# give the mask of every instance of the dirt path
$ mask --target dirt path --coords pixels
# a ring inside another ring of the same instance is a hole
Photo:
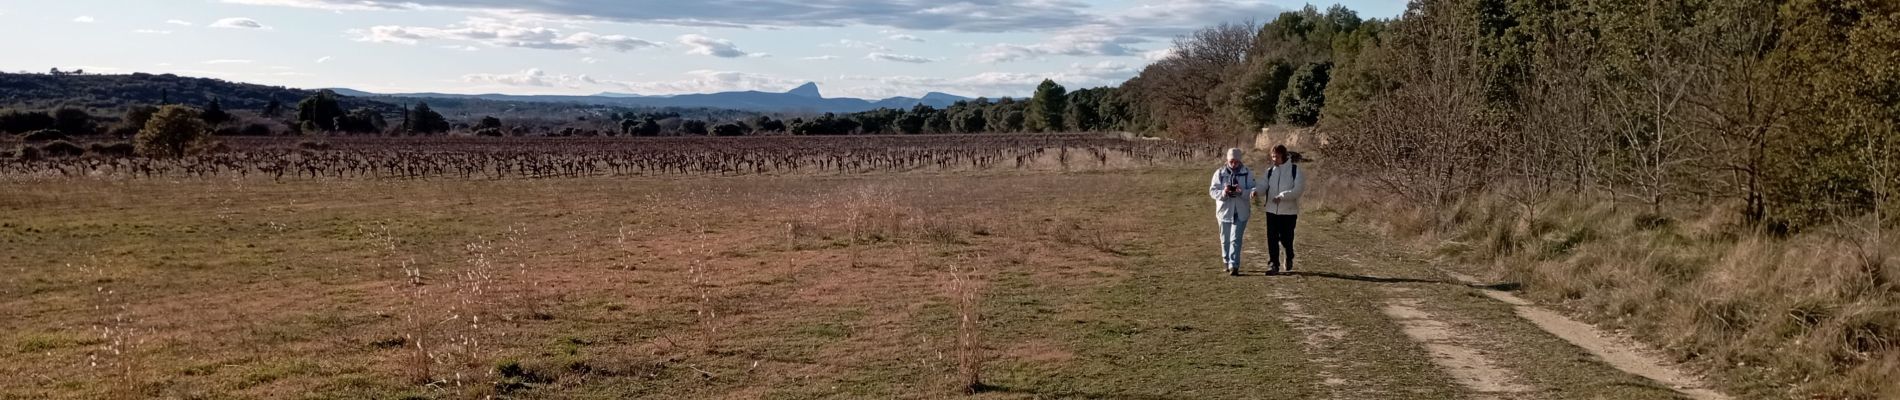
[[[1402,291],[1393,291],[1394,297],[1384,308],[1384,313],[1400,324],[1408,337],[1424,345],[1432,353],[1433,362],[1452,376],[1465,388],[1490,398],[1511,398],[1510,394],[1526,392],[1532,390],[1518,382],[1514,372],[1501,367],[1487,355],[1474,347],[1472,337],[1438,317],[1419,308],[1422,300],[1407,297]]]
[[[1567,317],[1504,291],[1484,290],[1483,294],[1495,300],[1515,306],[1518,315],[1534,323],[1545,331],[1586,350],[1619,370],[1644,377],[1666,385],[1692,398],[1700,400],[1726,400],[1731,398],[1713,389],[1694,376],[1683,372],[1654,356],[1655,351],[1642,344],[1628,338],[1611,335],[1591,325]],[[1444,270],[1445,274],[1469,285],[1481,285],[1480,281],[1472,277]]]
[[[1300,372],[1319,385],[1312,390],[1316,398],[1347,399],[1413,398],[1532,399],[1674,398],[1727,399],[1682,374],[1632,366],[1660,366],[1602,337],[1592,328],[1541,309],[1499,298],[1510,294],[1479,289],[1475,284],[1452,279],[1418,256],[1373,235],[1316,218],[1302,221],[1300,270],[1291,275],[1264,277],[1266,257],[1249,242],[1248,277],[1223,278],[1257,286],[1256,307],[1275,315],[1275,321],[1295,331],[1307,369]]]

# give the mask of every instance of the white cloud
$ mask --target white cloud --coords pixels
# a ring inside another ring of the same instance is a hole
[[[1112,26],[1118,35],[1164,40],[1214,23],[1269,19],[1286,9],[1275,5],[1279,0],[1193,0],[1095,3],[1079,0],[1035,0],[1013,1],[985,0],[837,0],[803,1],[707,0],[664,4],[618,0],[549,0],[527,1],[489,0],[221,0],[226,3],[309,8],[338,11],[399,10],[429,9],[520,16],[536,16],[545,20],[605,21],[695,27],[753,28],[808,27],[880,27],[892,33],[903,31],[970,32],[981,33],[1057,32],[1091,26]]]
[[[85,16],[84,15],[76,17],[71,21],[81,23],[91,23],[96,22],[96,19],[90,16]]]
[[[1156,62],[1165,59],[1174,55],[1175,49],[1171,47],[1167,47],[1141,53],[1141,57],[1145,60],[1151,62]]]
[[[895,96],[916,96],[922,93],[933,91],[973,97],[984,96],[993,98],[1005,96],[1025,96],[1031,94],[1036,86],[1044,79],[1051,79],[1071,90],[1117,84],[1133,76],[1139,69],[1117,62],[1105,61],[1094,64],[1072,64],[1067,70],[1039,73],[1007,72],[985,72],[967,76],[950,78],[909,76],[840,76],[841,80],[860,84],[841,88],[839,92],[848,96],[866,98],[881,98]]]
[[[911,63],[929,63],[937,60],[925,57],[909,55],[882,53],[870,53],[865,58],[869,60],[887,61]]]
[[[190,26],[194,25],[190,22],[176,19],[172,19],[165,21],[165,23],[174,25],[185,26]]]
[[[636,82],[626,81],[602,81],[603,84],[613,85],[622,90],[642,94],[657,95],[718,92],[748,90],[773,91],[785,91],[807,82],[807,80],[786,78],[772,75],[731,71],[702,70],[686,71],[687,78],[681,80]]]
[[[212,60],[208,60],[203,62],[205,64],[249,64],[254,62],[253,60],[243,59],[216,59]]]
[[[1125,63],[1110,61],[1102,61],[1094,64],[1083,64],[1079,63],[1071,64],[1068,76],[1092,78],[1099,81],[1121,81],[1132,77],[1138,73],[1138,69]]]
[[[323,56],[314,61],[316,62],[314,63],[325,63],[332,60],[334,58],[330,56]]]
[[[925,40],[919,37],[913,35],[905,34],[896,34],[888,37],[889,39],[894,40],[906,41],[915,42],[925,42]]]
[[[121,68],[106,66],[89,66],[84,65],[80,66],[76,66],[72,67],[71,71],[85,71],[95,73],[105,72],[107,73],[121,71]]]
[[[1065,68],[1048,72],[987,72],[960,77],[876,76],[837,76],[830,80],[805,77],[793,78],[771,74],[710,70],[687,71],[682,78],[645,81],[632,81],[603,79],[587,75],[558,75],[535,69],[503,74],[466,74],[461,81],[487,86],[469,90],[497,90],[494,86],[504,87],[610,91],[657,95],[668,95],[752,90],[781,92],[814,80],[825,87],[827,92],[846,96],[875,99],[896,96],[916,97],[932,91],[967,96],[1026,96],[1044,79],[1051,79],[1073,90],[1114,84],[1133,76],[1139,69],[1121,62],[1105,61],[1097,63],[1074,63]]]
[[[1259,0],[1190,0],[1186,1],[1159,2],[1144,4],[1103,16],[1104,22],[1123,35],[1157,38],[1165,38],[1188,33],[1207,26],[1224,22],[1238,22],[1250,20],[1269,20],[1287,9]]]
[[[834,60],[838,58],[837,56],[829,55],[824,55],[820,56],[804,57],[800,59],[806,60],[823,61],[830,60]]]
[[[557,39],[554,43],[573,45],[586,48],[603,49],[613,50],[622,52],[641,48],[660,46],[657,43],[621,35],[601,35],[589,32],[579,32],[562,39]]]
[[[446,45],[441,47],[445,49],[463,51],[470,52],[479,51],[480,49],[476,47],[467,45]]]
[[[280,6],[318,9],[336,11],[355,11],[405,9],[416,8],[412,2],[407,4],[392,2],[383,2],[363,0],[222,0],[226,3],[252,5]]]
[[[230,18],[224,18],[207,25],[208,27],[217,28],[250,29],[268,29],[268,27],[253,19],[241,17],[234,17]]]
[[[432,28],[415,28],[385,25],[372,27],[366,30],[359,29],[349,31],[357,36],[355,40],[364,42],[414,44],[419,40],[425,38],[424,33],[431,32]]]
[[[936,0],[839,0],[805,1],[704,0],[663,4],[617,0],[512,1],[498,0],[222,0],[228,3],[296,7],[343,11],[351,10],[441,9],[495,11],[595,20],[694,27],[725,27],[729,28],[879,26],[916,31],[1001,32],[1054,29],[1089,22],[1100,17],[1085,13],[1089,6],[1074,0],[1032,0],[1024,1],[968,0],[949,4]]]
[[[819,45],[822,47],[837,47],[862,49],[881,52],[890,50],[889,48],[875,43],[848,39],[841,39],[835,44],[828,43]]]
[[[1028,45],[1001,43],[989,46],[973,56],[974,61],[985,63],[996,63],[1041,58],[1054,55],[1073,56],[1135,56],[1143,51],[1129,46],[1149,41],[1140,37],[1116,36],[1113,32],[1113,27],[1097,26],[1064,32],[1042,42]]]
[[[579,60],[583,63],[588,64],[596,64],[599,60],[593,57],[584,57]]]
[[[730,58],[748,56],[746,52],[739,50],[731,41],[695,34],[688,34],[677,37],[678,42],[689,47],[687,54],[707,55],[724,58]]]
[[[165,30],[139,29],[133,31],[134,33],[143,34],[169,35],[174,31]]]
[[[462,79],[466,82],[485,83],[495,83],[520,86],[552,86],[547,80],[545,72],[537,68],[533,68],[514,74],[490,74],[486,73],[468,74],[463,75]]]
[[[538,68],[531,68],[516,73],[500,74],[475,73],[462,75],[462,81],[472,83],[506,86],[579,89],[584,87],[605,88],[617,85],[608,83],[587,75],[550,74]]]
[[[580,32],[564,35],[558,30],[541,26],[530,26],[521,21],[506,21],[484,17],[472,17],[459,24],[446,28],[414,27],[386,25],[351,31],[358,41],[385,43],[415,44],[424,39],[476,42],[490,46],[556,50],[595,49],[622,51],[662,46],[658,43],[622,35],[603,35],[590,32]]]

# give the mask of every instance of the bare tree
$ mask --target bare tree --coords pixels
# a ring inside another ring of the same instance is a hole
[[[1478,78],[1471,41],[1474,25],[1450,12],[1414,12],[1412,17],[1395,25],[1395,40],[1381,50],[1395,65],[1396,81],[1405,83],[1378,97],[1359,114],[1340,122],[1333,145],[1324,150],[1331,158],[1342,160],[1343,173],[1364,177],[1378,189],[1396,194],[1414,206],[1445,210],[1462,194],[1481,190],[1498,175],[1500,143],[1510,143],[1502,128],[1480,114],[1485,102],[1483,83]],[[1456,6],[1447,1],[1414,4],[1429,11],[1444,11]]]
[[[1671,29],[1666,9],[1655,1],[1635,9],[1634,22],[1626,35],[1619,35],[1606,54],[1606,66],[1592,72],[1591,78],[1605,104],[1595,109],[1595,122],[1615,136],[1616,142],[1612,148],[1611,191],[1615,197],[1635,201],[1648,207],[1651,213],[1660,213],[1665,203],[1683,192],[1692,176],[1688,167],[1702,158],[1684,116],[1688,98],[1704,72],[1693,63],[1690,39]]]
[[[1710,157],[1702,167],[1704,176],[1728,177],[1719,187],[1744,201],[1743,218],[1746,223],[1759,223],[1765,219],[1767,210],[1765,187],[1772,161],[1769,156],[1783,141],[1776,138],[1789,132],[1785,122],[1794,110],[1793,87],[1783,76],[1787,69],[1772,55],[1778,44],[1779,20],[1758,16],[1774,14],[1776,5],[1770,0],[1740,0],[1714,3],[1688,35],[1698,38],[1688,50],[1694,59],[1697,72],[1686,77],[1697,89],[1686,98],[1686,122],[1696,135],[1707,139],[1702,148]]]
[[[1227,92],[1222,91],[1230,77],[1237,77],[1238,68],[1243,66],[1258,29],[1257,23],[1250,21],[1239,23],[1226,23],[1202,29],[1186,36],[1175,38],[1172,55],[1145,68],[1138,78],[1131,80],[1127,86],[1141,94],[1168,124],[1170,130],[1187,138],[1208,140],[1229,138],[1235,131],[1228,121],[1214,117],[1218,106],[1226,101]]]

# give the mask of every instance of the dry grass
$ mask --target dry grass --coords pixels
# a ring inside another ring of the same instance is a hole
[[[281,184],[238,180],[186,181],[22,181],[0,198],[0,254],[7,277],[0,280],[0,328],[9,350],[0,374],[30,378],[0,383],[0,398],[294,397],[309,393],[348,398],[472,398],[539,393],[586,397],[715,398],[936,397],[1019,377],[989,375],[990,366],[1061,365],[1063,360],[1020,360],[991,348],[1024,337],[1047,337],[1070,328],[1062,320],[1016,325],[1006,332],[988,332],[995,321],[1028,321],[1020,308],[991,312],[989,283],[1001,273],[1037,287],[1004,291],[1012,301],[1053,306],[1126,277],[1125,262],[1105,253],[1118,229],[1157,215],[1099,213],[1119,205],[1115,192],[1130,186],[1166,187],[1151,177],[1052,175],[806,177],[475,182],[305,182]],[[1026,214],[1084,222],[1099,238],[1062,242],[1022,219]],[[1054,186],[1084,188],[1059,198],[1042,190]],[[1065,341],[1048,351],[1074,352]]]
[[[1900,262],[1891,249],[1900,248],[1900,235],[1873,230],[1871,220],[1848,222],[1791,237],[1780,238],[1732,225],[1734,208],[1725,205],[1648,216],[1634,208],[1574,197],[1545,198],[1530,209],[1492,196],[1477,196],[1439,212],[1379,201],[1364,191],[1330,180],[1314,202],[1314,214],[1366,221],[1391,235],[1415,240],[1449,261],[1483,267],[1491,277],[1522,284],[1528,296],[1571,309],[1599,323],[1630,331],[1679,357],[1728,378],[1733,390],[1757,396],[1878,399],[1899,397],[1900,350]]]

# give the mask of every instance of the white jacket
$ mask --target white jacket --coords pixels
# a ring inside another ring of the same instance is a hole
[[[1249,201],[1249,194],[1253,193],[1256,189],[1251,170],[1243,164],[1240,168],[1230,168],[1223,166],[1214,172],[1210,185],[1209,193],[1215,202],[1218,222],[1247,222],[1251,213]],[[1235,197],[1225,197],[1225,189],[1228,184],[1241,185]]]
[[[1266,213],[1281,215],[1297,215],[1300,210],[1300,200],[1304,190],[1306,181],[1310,172],[1302,169],[1296,163],[1288,162],[1270,168],[1260,175],[1261,183],[1258,187],[1259,194],[1263,199],[1264,208]],[[1277,203],[1271,200],[1276,198],[1281,199]]]

